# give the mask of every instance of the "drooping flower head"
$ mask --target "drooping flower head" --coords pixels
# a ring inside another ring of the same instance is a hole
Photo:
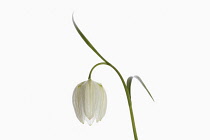
[[[77,85],[75,89],[74,88],[73,96],[72,101],[73,99],[73,104],[76,115],[80,122],[84,124],[85,119],[91,126],[95,119],[97,121],[95,122],[101,121],[104,116],[106,112],[107,104],[107,98],[106,93],[102,85],[90,79],[87,80]]]

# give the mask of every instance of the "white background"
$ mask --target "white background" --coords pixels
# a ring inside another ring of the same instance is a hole
[[[129,140],[133,139],[132,130],[126,98],[122,85],[116,73],[107,66],[99,66],[93,73],[93,80],[102,83],[107,92],[108,100],[108,107],[106,115],[100,123],[94,123],[91,127],[86,124],[81,124],[77,119],[74,112],[71,99],[73,90],[78,83],[87,80],[89,71],[93,65],[101,61],[82,40],[74,28],[71,19],[71,14],[75,10],[75,19],[78,25],[91,42],[104,57],[120,70],[125,79],[132,75],[140,75],[157,102],[152,101],[137,80],[133,80],[132,91],[133,103],[137,129],[140,140],[209,140],[210,120],[209,100],[210,91],[209,87],[210,79],[209,53],[210,41],[210,2],[206,0],[110,0],[103,1],[89,0],[0,0],[0,140],[7,140],[100,140]]]

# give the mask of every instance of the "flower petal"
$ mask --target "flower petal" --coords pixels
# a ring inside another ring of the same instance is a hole
[[[93,123],[95,119],[95,117],[94,117],[90,120],[86,117],[85,119],[89,126],[91,126]]]
[[[72,100],[75,112],[77,117],[80,122],[84,124],[84,120],[85,118],[83,108],[83,104],[82,97],[83,99],[82,95],[83,97],[81,90],[81,85],[85,82],[80,83],[74,90],[73,95],[73,96]]]
[[[87,118],[90,120],[94,117],[96,105],[96,87],[94,82],[90,79],[85,83],[84,88],[85,88],[84,93],[84,105],[83,103],[84,108],[84,112]]]
[[[106,112],[107,104],[107,98],[106,93],[102,85],[99,85],[100,87],[99,95],[100,94],[98,101],[99,101],[97,108],[97,112],[96,119],[97,122],[102,120],[102,119],[104,116]]]

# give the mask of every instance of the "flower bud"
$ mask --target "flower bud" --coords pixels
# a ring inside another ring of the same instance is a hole
[[[77,85],[75,89],[74,88],[73,96],[72,101],[73,99],[73,104],[76,115],[80,122],[84,124],[85,119],[87,121],[89,125],[93,125],[92,124],[96,118],[96,122],[101,121],[104,116],[106,112],[107,104],[107,98],[106,93],[102,85],[90,79],[88,80],[83,82]]]

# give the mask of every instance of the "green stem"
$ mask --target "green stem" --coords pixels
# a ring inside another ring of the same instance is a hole
[[[89,74],[88,80],[89,79],[91,79],[91,75],[93,70],[94,70],[94,68],[100,65],[106,64],[108,63],[102,62],[100,63],[99,63],[93,66]]]
[[[121,74],[120,73],[112,64],[108,63],[108,64],[104,62],[100,62],[102,63],[99,63],[93,66],[89,74],[89,77],[87,78],[91,79],[91,76],[92,72],[94,69],[95,68],[100,65],[107,65],[114,69],[120,78],[125,90],[128,103],[130,114],[132,125],[134,137],[135,140],[139,140],[138,139],[135,123],[134,116],[132,106],[132,102],[130,96],[128,87],[127,87],[125,82]]]

